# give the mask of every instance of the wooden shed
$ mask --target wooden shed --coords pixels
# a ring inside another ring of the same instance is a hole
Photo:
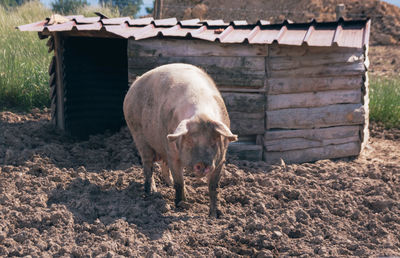
[[[175,18],[156,20],[149,18],[140,19],[70,16],[59,24],[49,19],[36,23],[20,26],[21,31],[38,31],[40,38],[48,37],[49,50],[54,50],[54,57],[49,70],[52,93],[52,120],[57,126],[73,135],[84,136],[110,129],[117,129],[123,124],[122,103],[125,93],[136,77],[151,69],[163,64],[180,62],[193,64],[202,68],[214,79],[224,98],[231,120],[232,132],[239,134],[239,142],[231,145],[229,151],[244,159],[264,160],[270,163],[279,162],[281,158],[286,162],[303,162],[323,159],[356,156],[360,153],[368,138],[368,45],[370,30],[370,20],[324,22],[294,23],[287,21],[276,25],[260,19],[256,24],[249,24],[245,21],[234,21],[226,24],[223,20],[201,21],[197,19],[178,22]]]

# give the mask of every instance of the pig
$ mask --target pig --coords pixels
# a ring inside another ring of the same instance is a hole
[[[144,185],[145,193],[150,194],[157,191],[153,177],[154,162],[162,160],[162,175],[167,182],[172,183],[171,174],[175,191],[175,207],[186,206],[186,197],[183,170],[191,171],[198,177],[207,177],[210,202],[209,217],[218,217],[222,214],[218,207],[218,186],[226,157],[226,153],[229,143],[237,140],[237,136],[230,131],[230,120],[222,97],[213,80],[201,69],[189,64],[176,63],[161,66],[147,72],[135,80],[125,96],[123,107],[125,119],[142,160],[145,181]]]

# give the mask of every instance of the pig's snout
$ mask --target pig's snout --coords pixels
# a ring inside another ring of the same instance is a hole
[[[199,162],[194,165],[193,169],[196,174],[200,176],[204,176],[208,174],[211,170],[211,167],[203,162]]]

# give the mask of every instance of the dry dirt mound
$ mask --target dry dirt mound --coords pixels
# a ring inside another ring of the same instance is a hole
[[[396,6],[377,0],[283,0],[279,1],[273,0],[244,1],[240,0],[164,0],[163,17],[176,17],[180,19],[198,18],[207,19],[223,19],[227,21],[244,19],[253,22],[259,19],[265,19],[274,22],[280,22],[285,19],[289,19],[298,22],[308,22],[314,18],[320,21],[331,21],[336,20],[336,15],[335,10],[337,5],[343,3],[347,7],[343,18],[350,19],[362,19],[368,17],[372,18],[371,37],[370,41],[371,45],[378,45],[399,44],[400,40],[400,8]]]
[[[377,76],[398,77],[400,73],[400,45],[393,45],[389,46],[374,46],[370,47],[368,55],[369,55],[370,65],[368,70],[370,75]]]
[[[160,193],[146,198],[142,187],[143,179],[138,157],[126,128],[115,134],[98,135],[86,141],[74,141],[54,130],[50,124],[48,112],[35,112],[25,115],[8,112],[0,113],[0,256],[48,255],[53,256],[145,256],[152,257],[174,255],[185,257],[202,256],[232,257],[239,256],[272,257],[293,255],[320,256],[389,256],[400,255],[400,142],[373,138],[364,157],[353,160],[327,160],[299,165],[281,166],[269,166],[262,162],[257,163],[230,159],[221,182],[221,208],[225,216],[219,220],[207,218],[208,198],[206,184],[191,176],[186,177],[191,206],[186,210],[175,210],[173,203],[174,191],[156,179]]]

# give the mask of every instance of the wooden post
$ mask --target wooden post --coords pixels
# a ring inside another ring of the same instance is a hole
[[[343,17],[344,16],[345,6],[344,4],[340,4],[336,6],[336,17],[337,21],[338,19]]]
[[[65,131],[64,100],[64,82],[63,77],[64,79],[63,62],[63,40],[59,31],[54,34],[54,46],[55,44],[54,52],[56,59],[56,76],[57,80],[56,85],[56,106],[55,121],[58,128]]]
[[[154,5],[154,9],[153,14],[155,19],[162,19],[163,0],[155,0]]]

